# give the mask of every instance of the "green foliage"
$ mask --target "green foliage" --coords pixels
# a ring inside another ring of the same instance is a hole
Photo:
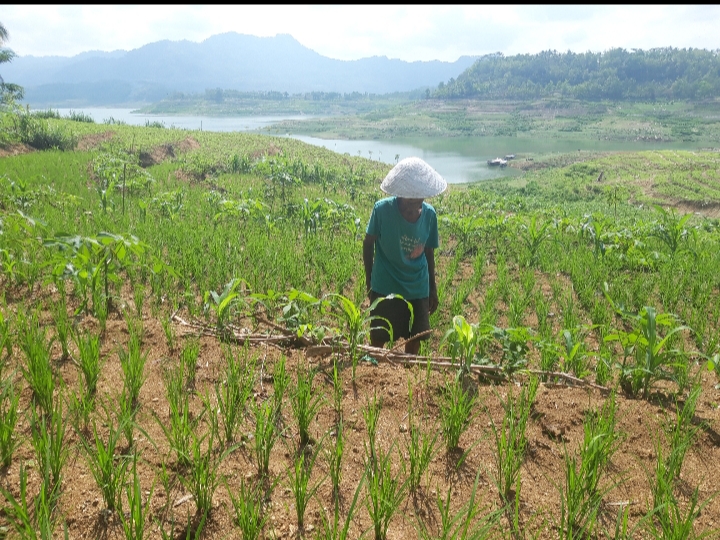
[[[322,403],[322,396],[313,389],[313,382],[315,375],[315,371],[303,366],[299,366],[297,372],[297,382],[291,393],[291,405],[298,427],[300,448],[305,447],[310,441],[310,424],[317,414]]]
[[[73,150],[77,145],[78,139],[75,134],[58,125],[51,124],[50,121],[38,118],[26,113],[18,113],[14,118],[15,128],[15,132],[20,142],[28,145],[38,150],[48,150],[53,149],[66,151]]]
[[[442,433],[447,451],[458,449],[461,435],[469,428],[471,420],[476,415],[475,408],[478,396],[469,389],[465,389],[461,378],[456,378],[446,384],[439,404]]]

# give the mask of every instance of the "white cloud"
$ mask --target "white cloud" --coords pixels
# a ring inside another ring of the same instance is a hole
[[[599,51],[614,47],[647,48],[664,46],[720,49],[720,6],[643,6],[639,5],[611,6],[326,6],[185,6],[135,5],[45,6],[23,5],[0,7],[0,19],[10,32],[9,46],[21,55],[72,55],[89,50],[131,49],[162,39],[201,41],[215,34],[232,31],[261,36],[271,36],[281,33],[290,34],[303,44],[323,55],[346,60],[378,55],[407,60],[454,60],[461,55],[477,55],[500,51],[506,54],[533,53],[548,49],[583,51]]]

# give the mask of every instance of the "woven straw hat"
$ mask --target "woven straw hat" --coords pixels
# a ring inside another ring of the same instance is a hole
[[[410,157],[402,160],[394,166],[381,183],[381,190],[390,195],[405,198],[422,199],[435,196],[443,192],[447,187],[447,182],[428,164],[423,160],[417,157]]]

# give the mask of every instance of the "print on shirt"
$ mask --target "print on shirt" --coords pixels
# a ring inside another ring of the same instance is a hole
[[[421,256],[424,251],[424,244],[420,243],[418,238],[414,238],[406,235],[402,235],[400,239],[401,246],[403,253],[407,258],[411,259],[415,259]]]

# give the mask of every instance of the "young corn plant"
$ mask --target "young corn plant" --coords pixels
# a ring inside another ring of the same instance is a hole
[[[646,400],[653,384],[660,380],[675,380],[676,367],[688,361],[682,351],[668,348],[674,335],[690,328],[678,324],[675,316],[668,313],[658,314],[654,307],[646,306],[637,315],[620,312],[634,327],[630,332],[619,329],[610,333],[604,338],[606,342],[619,341],[623,347],[624,355],[620,376],[621,387],[630,395],[635,396],[641,393]],[[668,329],[664,336],[659,333],[662,327]]]
[[[216,325],[218,333],[223,336],[228,332],[227,325],[243,303],[244,299],[238,289],[247,287],[247,283],[244,279],[234,278],[226,284],[222,292],[219,294],[214,291],[206,291],[204,297],[204,309],[206,313],[211,309],[216,312]]]
[[[305,524],[304,520],[307,507],[312,497],[313,497],[324,480],[324,477],[318,480],[315,484],[311,484],[310,480],[315,463],[320,450],[318,445],[317,449],[307,452],[303,450],[298,452],[295,458],[293,466],[288,470],[288,477],[289,487],[293,494],[295,501],[296,516],[299,530],[305,530]]]
[[[458,362],[460,369],[460,376],[470,372],[470,368],[477,355],[484,355],[485,350],[484,345],[492,337],[485,327],[488,325],[471,324],[461,315],[456,315],[453,319],[453,325],[451,329],[447,331],[442,340],[442,342],[449,351],[452,358],[453,363]]]
[[[471,421],[474,416],[474,411],[477,400],[477,396],[469,391],[465,390],[461,380],[456,378],[451,381],[447,381],[439,404],[442,431],[441,432],[447,451],[451,452],[458,449],[461,435],[469,428]]]
[[[596,532],[598,516],[603,498],[615,485],[600,488],[600,482],[612,458],[619,446],[620,436],[616,429],[616,419],[617,407],[615,394],[611,394],[601,408],[588,412],[583,423],[584,437],[577,457],[565,452],[565,479],[560,491],[561,500],[559,529],[561,538],[570,539],[582,537],[592,537]]]
[[[150,504],[154,490],[154,486],[148,491],[143,503],[144,495],[140,483],[140,479],[137,469],[137,453],[133,453],[132,482],[125,485],[125,490],[129,508],[127,513],[119,511],[119,515],[124,535],[126,540],[143,540],[145,537],[145,526],[150,515],[151,508]]]
[[[299,367],[297,371],[297,381],[291,393],[291,405],[298,427],[300,448],[305,447],[310,441],[310,423],[317,414],[322,403],[322,396],[313,390],[313,383],[315,371],[311,370],[306,367]]]
[[[495,454],[496,476],[495,481],[503,504],[509,504],[515,500],[519,490],[519,472],[525,457],[527,445],[526,428],[534,402],[539,382],[536,377],[532,377],[528,385],[523,388],[518,396],[514,396],[510,389],[506,400],[499,399],[504,411],[502,423],[499,427],[491,417],[490,422],[495,441]]]
[[[241,479],[241,483],[239,491],[239,497],[236,498],[226,482],[226,486],[234,511],[235,517],[234,521],[240,530],[241,534],[243,540],[257,540],[261,537],[263,529],[269,517],[264,511],[264,491],[261,483],[246,484],[244,479]]]
[[[336,309],[330,313],[336,318],[345,324],[346,337],[348,341],[350,357],[352,365],[352,380],[355,380],[356,369],[359,358],[358,348],[364,338],[369,332],[369,326],[376,317],[370,315],[371,311],[385,298],[379,298],[374,301],[369,308],[363,310],[354,304],[352,300],[340,294],[335,293],[328,295],[332,304]],[[411,305],[408,301],[408,306],[410,310],[410,326],[412,326],[413,314],[413,310]],[[391,297],[403,299],[398,295],[391,295]]]
[[[110,414],[106,410],[107,417],[108,435],[105,441],[98,432],[96,424],[93,420],[93,440],[81,436],[81,442],[88,466],[102,495],[106,508],[110,511],[114,511],[121,506],[121,494],[125,481],[130,460],[128,456],[116,455],[116,450],[123,432],[123,425],[115,425]]]
[[[25,355],[27,361],[21,365],[22,373],[33,393],[33,404],[41,409],[44,414],[49,416],[52,414],[55,383],[54,375],[50,363],[50,354],[52,342],[47,343],[45,330],[40,328],[36,313],[29,318],[22,316],[18,316],[19,332],[19,344]]]
[[[11,377],[2,381],[0,388],[0,468],[6,469],[10,466],[14,454],[20,442],[15,433],[18,417],[18,410],[20,394],[16,390]]]
[[[390,521],[399,509],[406,495],[408,483],[407,479],[403,479],[401,474],[393,473],[391,466],[391,455],[394,448],[394,443],[385,454],[377,449],[375,459],[367,458],[365,466],[365,475],[367,479],[367,492],[366,507],[371,519],[375,540],[386,540]]]
[[[279,434],[276,429],[275,416],[275,410],[272,402],[268,400],[264,402],[254,404],[252,408],[255,419],[255,430],[253,442],[253,449],[259,477],[267,477],[269,473],[269,463],[272,450]]]

